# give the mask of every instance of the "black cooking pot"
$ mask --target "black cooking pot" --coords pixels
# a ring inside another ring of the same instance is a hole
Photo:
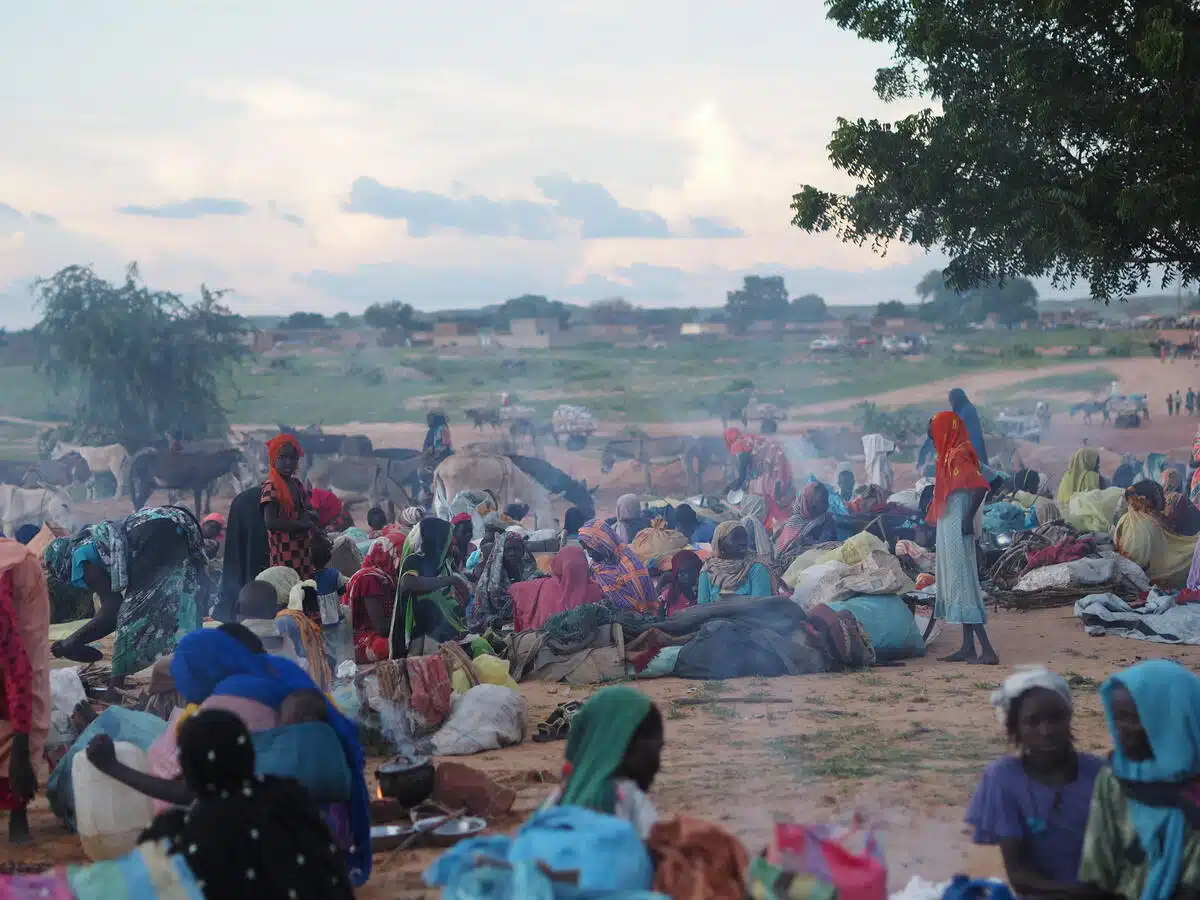
[[[377,768],[376,775],[382,795],[408,808],[416,807],[429,798],[433,791],[435,780],[435,768],[431,760],[426,757],[411,758],[403,756],[398,756]]]

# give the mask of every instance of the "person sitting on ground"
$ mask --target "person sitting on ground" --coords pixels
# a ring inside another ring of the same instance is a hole
[[[393,612],[398,591],[400,567],[407,540],[399,531],[385,531],[372,545],[365,556],[361,568],[348,582],[345,593],[345,600],[350,609],[356,663],[363,664],[403,656],[403,647],[391,644]]]
[[[1075,750],[1071,729],[1073,705],[1069,686],[1063,677],[1042,667],[1030,667],[1013,673],[992,696],[992,705],[1017,754],[995,761],[985,770],[967,810],[966,822],[974,828],[974,843],[1001,847],[1009,883],[1019,896],[1069,895],[1075,892],[1094,783],[1105,762],[1102,758]]]
[[[215,559],[220,551],[221,540],[226,530],[226,518],[222,515],[215,512],[204,517],[201,521],[201,533],[204,540],[205,553],[209,560]]]
[[[484,555],[480,567],[481,573],[476,585],[473,598],[467,609],[467,618],[470,629],[481,634],[489,628],[497,630],[513,622],[513,603],[510,588],[518,583],[531,581],[544,577],[540,572],[523,536],[515,530],[507,530],[496,537]]]
[[[691,544],[710,544],[717,524],[707,519],[702,522],[693,507],[685,503],[678,506],[675,510],[675,529],[688,538]]]
[[[642,512],[640,501],[636,494],[625,494],[618,498],[616,506],[616,517],[606,521],[611,525],[619,540],[623,544],[631,544],[638,533],[645,528],[649,527],[649,520]]]
[[[319,535],[313,546],[312,554],[314,571],[312,579],[316,586],[320,611],[319,622],[325,628],[336,626],[342,620],[341,605],[343,596],[349,579],[336,568],[331,565],[332,555],[332,545],[326,536]]]
[[[836,478],[836,489],[844,504],[849,502],[853,498],[856,485],[856,476],[852,465],[847,462],[842,462],[837,465]],[[918,472],[924,467],[918,464]]]
[[[509,590],[512,604],[513,622],[516,631],[538,629],[553,615],[587,604],[602,603],[604,595],[599,585],[590,579],[586,554],[579,546],[568,546],[557,552],[551,564],[551,576],[511,584]]]
[[[1085,446],[1074,453],[1058,487],[1056,496],[1059,507],[1065,511],[1068,507],[1071,499],[1075,494],[1100,489],[1104,486],[1099,470],[1101,461],[1097,450]]]
[[[310,577],[313,571],[311,553],[314,532],[317,528],[316,519],[309,506],[308,492],[296,475],[300,458],[303,452],[297,439],[290,434],[280,434],[267,443],[270,470],[261,487],[260,502],[268,534],[270,565],[291,567],[303,580]]]
[[[255,775],[256,751],[245,723],[234,713],[217,709],[200,712],[181,723],[178,730],[178,755],[188,806],[161,812],[139,838],[139,843],[166,841],[170,852],[181,856],[206,898],[233,900],[268,898],[353,898],[345,861],[305,787],[290,778]],[[95,767],[122,781],[143,774],[123,766],[117,759],[114,743],[107,735],[94,739],[85,752]]]
[[[387,514],[382,508],[376,506],[370,508],[367,513],[368,535],[369,539],[377,539],[390,524]]]
[[[700,576],[703,562],[698,554],[690,550],[680,550],[671,557],[669,568],[659,580],[661,615],[667,617],[697,604]]]
[[[450,564],[453,571],[461,574],[465,571],[466,563],[472,552],[473,523],[469,514],[464,512],[456,515],[451,519],[452,532],[451,537]]]
[[[1200,774],[1200,677],[1178,663],[1152,659],[1114,674],[1101,685],[1100,695],[1114,748],[1108,764],[1096,777],[1078,879],[1100,896],[1163,900],[1195,896],[1200,880],[1200,809],[1196,788]]]
[[[330,533],[339,534],[349,528],[355,527],[353,517],[346,509],[341,499],[331,491],[320,488],[312,488],[309,494],[311,506],[317,522],[317,528],[322,531]]]
[[[726,596],[770,597],[773,593],[773,582],[769,569],[750,552],[748,533],[740,522],[724,522],[717,527],[712,546],[712,554],[704,563],[700,576],[697,603],[702,604],[716,601]]]
[[[1165,498],[1162,487],[1156,482],[1143,480],[1126,489],[1124,497],[1128,509],[1120,518],[1113,532],[1113,542],[1117,552],[1141,566],[1155,585],[1174,590],[1185,586],[1197,543],[1196,538],[1176,534],[1167,527],[1163,517]]]
[[[646,567],[629,546],[621,543],[612,527],[603,521],[593,520],[581,527],[579,534],[580,543],[588,557],[593,576],[604,592],[604,602],[615,609],[629,609],[646,614],[656,614],[658,607],[658,601],[651,577]]]
[[[821,482],[812,481],[804,485],[793,505],[792,515],[783,526],[776,541],[776,554],[781,566],[786,569],[799,555],[812,546],[837,540],[837,528],[835,519],[829,507],[829,489]]]
[[[562,783],[541,808],[546,809],[561,805],[573,805],[612,815],[630,822],[645,840],[659,818],[648,794],[660,769],[664,740],[664,727],[661,713],[646,694],[626,685],[602,688],[583,704],[572,720],[566,746]]]
[[[560,549],[569,546],[579,546],[579,530],[585,524],[587,520],[582,510],[574,505],[566,510],[563,521],[563,527],[559,537]]]
[[[441,643],[459,638],[466,632],[467,625],[463,612],[470,594],[470,584],[464,577],[452,571],[448,562],[452,530],[450,523],[442,519],[429,517],[422,519],[406,541],[400,568],[399,597],[402,608],[393,618],[398,626],[392,636],[392,647],[401,651],[396,656],[419,656],[435,652]]]
[[[1164,493],[1163,523],[1169,530],[1179,535],[1194,536],[1200,531],[1200,510],[1195,507],[1183,490],[1183,479],[1178,469],[1170,466],[1162,471],[1159,481]]]
[[[528,516],[530,509],[529,504],[518,501],[506,505],[504,509],[504,516],[513,524],[519,524]]]

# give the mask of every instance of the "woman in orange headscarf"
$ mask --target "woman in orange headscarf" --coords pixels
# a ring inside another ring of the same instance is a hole
[[[936,526],[936,575],[937,594],[933,616],[949,623],[963,625],[963,643],[959,650],[941,661],[995,665],[1000,661],[989,641],[985,628],[986,614],[977,566],[975,519],[990,484],[981,472],[979,460],[962,419],[952,411],[938,412],[930,421],[929,434],[937,455],[934,494],[926,519]],[[976,637],[981,645],[977,653],[975,644]]]
[[[732,427],[725,430],[724,439],[730,454],[734,457],[737,470],[737,477],[725,490],[743,489],[762,496],[767,504],[768,513],[764,524],[768,532],[772,532],[789,518],[796,493],[791,467],[784,448],[778,441],[756,435],[746,434]]]
[[[303,452],[297,439],[289,434],[280,434],[267,443],[270,470],[261,488],[260,501],[268,534],[269,566],[284,566],[294,569],[303,581],[313,575],[312,545],[316,519],[311,510],[307,490],[295,474]]]

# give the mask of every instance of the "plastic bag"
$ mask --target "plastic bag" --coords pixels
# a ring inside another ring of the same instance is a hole
[[[833,602],[828,605],[838,611],[847,610],[853,614],[870,638],[877,660],[887,661],[925,656],[925,644],[913,614],[899,595],[855,596],[846,600]]]
[[[67,746],[73,743],[76,737],[71,721],[72,715],[79,704],[87,700],[86,692],[82,684],[77,667],[60,669],[52,669],[50,673],[51,719],[50,731],[46,743],[47,748]]]
[[[519,689],[517,682],[510,675],[509,662],[490,654],[482,654],[474,658],[473,663],[482,684],[490,684],[508,688],[515,691]],[[461,668],[456,668],[453,673],[451,683],[456,694],[466,694],[473,686],[466,672]]]
[[[758,858],[750,869],[751,895],[768,900],[874,900],[887,900],[887,869],[881,845],[874,833],[866,833],[864,851],[857,852],[847,846],[850,835],[838,835],[828,826],[809,826],[797,824],[776,824],[773,841],[765,857]]]
[[[836,580],[837,576],[849,568],[845,563],[835,560],[813,566],[798,573],[793,587],[792,600],[802,608],[807,610],[814,601],[814,597],[826,583]]]
[[[814,562],[818,563],[833,560],[839,560],[849,565],[854,565],[866,561],[873,551],[882,551],[887,552],[887,545],[875,535],[869,532],[864,531],[856,534],[841,544],[838,548],[828,551]]]
[[[455,697],[449,719],[432,737],[435,756],[464,756],[520,743],[524,736],[525,728],[526,704],[520,693],[507,688],[489,684],[481,684],[472,688],[464,695]]]
[[[667,527],[666,519],[658,518],[652,522],[651,526],[640,531],[634,538],[631,548],[636,556],[644,563],[649,563],[671,555],[689,546],[689,539],[681,533]]]

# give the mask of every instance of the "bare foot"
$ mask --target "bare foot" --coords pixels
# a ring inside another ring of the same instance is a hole
[[[32,843],[32,839],[26,811],[22,809],[10,812],[9,834],[8,838],[11,845],[17,846],[28,845]]]
[[[939,661],[946,662],[974,662],[977,658],[974,650],[968,651],[964,649],[960,649],[959,651],[947,656],[939,658]]]
[[[976,658],[969,660],[970,664],[995,666],[1001,664],[997,654],[994,652],[985,652]]]

